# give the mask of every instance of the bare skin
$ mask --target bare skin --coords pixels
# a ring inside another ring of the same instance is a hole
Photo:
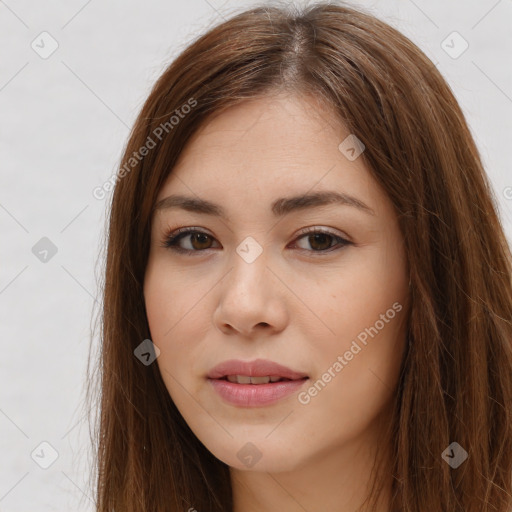
[[[219,459],[230,466],[235,512],[307,511],[354,512],[364,503],[377,447],[389,456],[389,446],[382,446],[382,428],[396,390],[400,366],[406,341],[405,321],[408,309],[409,281],[402,237],[392,205],[360,158],[351,161],[337,147],[349,135],[329,111],[321,108],[313,98],[278,95],[245,102],[224,112],[204,124],[189,143],[157,196],[157,202],[175,193],[211,201],[226,209],[226,218],[176,208],[158,209],[152,223],[151,246],[144,286],[145,303],[153,342],[161,350],[157,362],[170,396],[196,436]],[[307,374],[309,378],[298,392],[267,406],[243,407],[227,403],[212,387],[206,376],[211,367],[227,359],[249,360],[266,358]],[[281,217],[274,216],[270,206],[277,198],[330,190],[356,197],[375,213],[349,205],[331,204],[294,210]],[[185,226],[205,233],[201,238],[186,234],[176,244],[190,253],[181,253],[161,245],[169,233]],[[249,264],[236,249],[251,236],[263,252]],[[376,512],[391,512],[389,466],[384,464],[388,477]],[[299,232],[304,228],[328,233],[320,237]],[[251,461],[241,456],[249,451]],[[345,246],[337,237],[350,241]]]

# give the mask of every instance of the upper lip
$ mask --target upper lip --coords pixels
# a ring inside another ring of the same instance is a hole
[[[220,363],[210,370],[207,376],[211,379],[219,379],[231,375],[240,375],[253,377],[278,376],[293,380],[298,380],[309,376],[305,373],[293,370],[287,367],[269,360],[259,359],[248,361],[236,360],[232,359]]]

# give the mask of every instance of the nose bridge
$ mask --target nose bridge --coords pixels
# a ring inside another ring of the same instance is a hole
[[[214,323],[224,332],[236,331],[240,334],[249,335],[258,327],[271,327],[273,333],[283,330],[287,320],[286,308],[281,299],[281,294],[278,288],[278,281],[267,266],[271,265],[270,258],[270,251],[265,249],[251,237],[246,238],[235,249],[229,260],[230,271],[222,285],[219,297],[219,301],[214,316]]]
[[[232,279],[235,284],[242,284],[242,288],[247,285],[252,290],[266,278],[264,276],[267,272],[268,250],[264,250],[263,246],[255,239],[250,236],[244,239],[236,248],[232,258],[233,266],[233,274]]]
[[[259,260],[266,259],[266,252],[263,247],[261,239],[264,235],[263,234],[258,237],[260,241],[252,236],[248,236],[243,239],[236,248],[235,252],[240,258],[244,262],[248,265],[252,265]]]
[[[247,312],[251,311],[255,314],[263,314],[276,292],[272,287],[273,276],[268,268],[270,251],[252,237],[248,236],[236,247],[228,262],[231,269],[223,287],[222,300],[224,307],[242,312]]]

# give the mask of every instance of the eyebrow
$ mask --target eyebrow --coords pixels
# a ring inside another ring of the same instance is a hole
[[[358,199],[348,194],[331,191],[323,191],[325,192],[308,193],[296,196],[279,198],[272,203],[271,207],[271,211],[275,217],[281,217],[293,211],[301,210],[333,204],[354,207],[370,215],[375,215],[374,210]],[[218,204],[200,198],[196,198],[182,195],[171,195],[158,201],[154,207],[154,210],[158,210],[174,208],[180,208],[192,212],[220,217],[227,218],[227,214],[224,208]]]

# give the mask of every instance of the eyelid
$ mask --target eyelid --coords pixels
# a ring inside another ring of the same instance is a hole
[[[340,232],[333,228],[329,228],[316,225],[304,228],[303,228],[297,232],[295,236],[296,238],[301,235],[312,233],[316,233],[318,232],[323,233],[340,238],[344,239],[348,242],[350,241],[348,236],[344,234],[336,234]]]

